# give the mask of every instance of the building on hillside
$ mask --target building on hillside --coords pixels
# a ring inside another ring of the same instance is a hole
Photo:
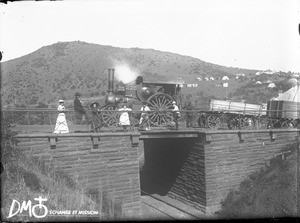
[[[257,76],[261,75],[262,72],[260,71],[258,71],[254,74]]]
[[[202,78],[201,77],[197,77],[196,80],[198,81],[202,81]]]
[[[228,76],[224,76],[223,75],[222,80],[229,80]]]
[[[261,85],[262,84],[261,81],[258,81],[254,84],[258,84]]]
[[[198,87],[198,84],[187,84],[187,87],[190,87],[188,88],[193,87]]]
[[[245,74],[243,73],[239,74],[238,72],[235,76],[236,76],[236,80],[237,79],[240,77],[245,77]]]
[[[209,81],[209,78],[207,77],[204,78],[205,81]]]
[[[273,83],[268,83],[270,84],[266,87],[271,88],[273,88],[277,86]]]
[[[215,80],[214,77],[210,77],[210,80],[213,81]]]
[[[264,71],[261,73],[270,74],[274,74],[275,72],[269,69]]]
[[[267,84],[269,84],[273,82],[270,80],[268,80],[262,83]]]
[[[226,83],[222,83],[222,87],[228,87],[228,82],[224,82]]]

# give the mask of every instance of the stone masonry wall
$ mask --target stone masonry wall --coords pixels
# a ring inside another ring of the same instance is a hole
[[[74,180],[84,188],[96,189],[109,192],[113,199],[121,199],[123,202],[123,211],[126,216],[131,216],[136,217],[140,216],[141,212],[140,182],[139,175],[138,152],[136,146],[132,146],[131,141],[129,136],[123,137],[101,137],[98,148],[93,147],[91,138],[87,137],[81,138],[58,138],[56,145],[56,149],[50,149],[48,139],[19,139],[18,147],[29,155],[41,157],[42,159],[67,173],[72,176]]]
[[[263,167],[273,158],[275,154],[280,152],[282,148],[296,141],[296,132],[293,133],[285,132],[276,133],[276,140],[271,140],[269,132],[256,132],[243,134],[244,140],[243,142],[239,142],[239,138],[237,133],[227,134],[212,134],[209,143],[205,144],[205,167],[206,189],[206,204],[208,212],[214,212],[220,208],[220,203],[227,195],[230,189],[237,189],[242,181],[252,173]],[[203,133],[201,137],[205,137],[205,133]]]
[[[231,189],[237,189],[242,181],[252,173],[265,166],[278,153],[284,148],[296,141],[296,132],[283,131],[275,134],[275,140],[272,140],[269,132],[260,132],[256,131],[244,133],[240,137],[237,131],[233,131],[225,134],[217,131],[213,133],[199,131],[197,138],[155,139],[145,140],[145,166],[147,171],[144,178],[152,181],[153,184],[162,188],[160,191],[153,189],[153,193],[170,196],[209,214],[219,210],[221,201],[223,200]],[[160,183],[163,179],[167,183]],[[143,177],[141,181],[143,184]]]
[[[202,142],[197,139],[191,139],[192,144],[189,145],[187,144],[181,149],[189,151],[188,155],[185,160],[185,162],[174,183],[169,193],[170,197],[172,197],[192,206],[205,212],[206,200],[206,193],[205,170],[205,166],[204,147]],[[190,149],[187,147],[190,146]]]

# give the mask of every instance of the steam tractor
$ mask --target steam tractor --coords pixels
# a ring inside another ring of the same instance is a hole
[[[105,97],[105,105],[100,108],[100,118],[104,126],[115,126],[118,122],[118,114],[117,110],[121,104],[126,104],[133,107],[133,110],[140,110],[142,103],[146,102],[151,111],[149,115],[150,122],[152,126],[165,126],[172,120],[172,116],[171,112],[165,112],[172,109],[172,101],[179,103],[178,94],[180,92],[180,88],[184,82],[183,80],[158,80],[158,78],[155,80],[141,76],[137,77],[134,81],[127,84],[119,83],[115,85],[114,74],[115,69],[108,69],[108,89],[107,94]]]

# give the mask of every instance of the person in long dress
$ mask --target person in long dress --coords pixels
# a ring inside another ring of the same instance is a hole
[[[131,125],[130,124],[129,113],[127,113],[133,110],[131,108],[127,108],[125,104],[123,107],[123,108],[118,109],[118,111],[122,111],[121,112],[119,120],[119,123],[122,127],[123,130],[127,130],[127,127]]]
[[[64,100],[59,100],[58,110],[59,114],[58,115],[54,132],[55,134],[58,133],[69,133],[68,125],[67,124],[65,115],[65,111]]]

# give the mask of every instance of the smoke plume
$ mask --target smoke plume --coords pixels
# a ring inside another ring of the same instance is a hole
[[[130,66],[124,63],[122,64],[117,64],[115,67],[115,78],[119,81],[120,81],[125,84],[127,84],[135,80],[139,75],[138,71],[134,70],[135,69],[130,68]]]

